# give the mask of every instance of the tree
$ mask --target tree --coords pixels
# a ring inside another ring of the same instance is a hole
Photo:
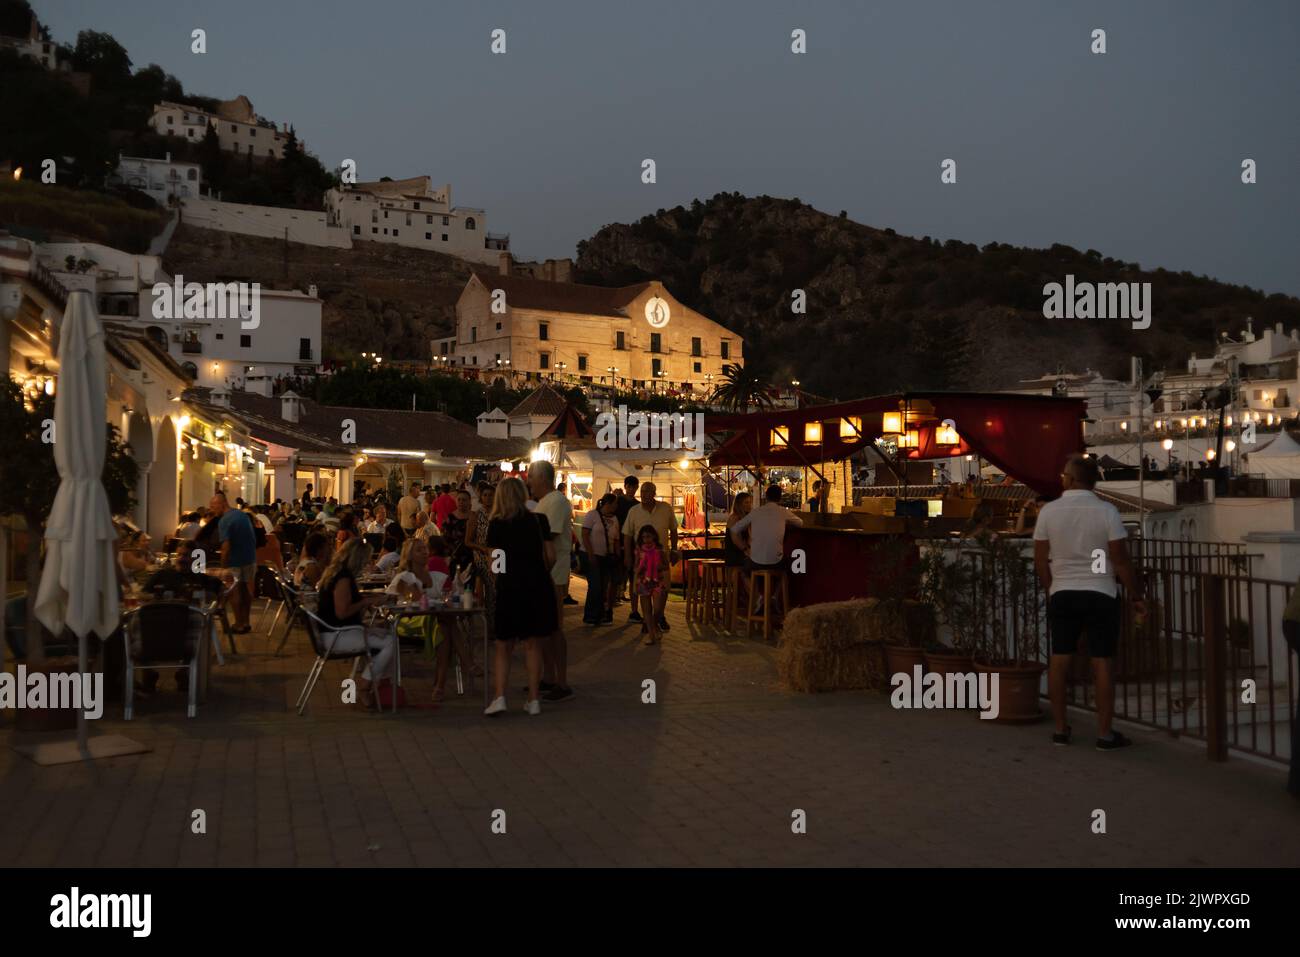
[[[73,56],[73,65],[76,70],[91,74],[95,90],[117,90],[127,87],[132,79],[130,58],[123,46],[107,33],[86,30],[79,33]]]
[[[734,412],[747,413],[751,406],[761,409],[773,405],[772,400],[764,385],[754,371],[735,363],[728,363],[722,367],[721,376],[722,380],[712,393],[711,400]]]
[[[59,486],[53,443],[45,440],[54,417],[55,399],[41,391],[31,399],[11,376],[6,378],[0,388],[0,434],[6,439],[6,454],[0,458],[0,515],[22,517],[27,535],[25,562],[27,584],[26,607],[26,650],[29,663],[39,664],[45,659],[41,627],[35,618],[35,603],[40,581],[43,531]],[[109,425],[103,481],[113,515],[127,514],[135,506],[134,493],[139,477],[138,467],[115,427]]]

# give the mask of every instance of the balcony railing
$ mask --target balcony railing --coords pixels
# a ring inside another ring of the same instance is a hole
[[[202,354],[202,345],[201,341],[184,341],[181,345],[182,354],[193,355],[197,355]]]
[[[1158,551],[1149,540],[1145,558],[1135,547],[1135,567],[1148,601],[1145,621],[1135,621],[1130,602],[1122,601],[1121,635],[1114,664],[1115,717],[1203,742],[1211,760],[1226,760],[1231,749],[1282,763],[1291,759],[1291,730],[1300,681],[1282,634],[1282,615],[1296,583],[1265,579],[1227,570],[1250,558],[1212,542],[1165,542]],[[981,591],[985,621],[1001,623],[1009,646],[1020,650],[1037,648],[1040,662],[1048,663],[1049,650],[1045,597],[1035,577],[1021,596],[1007,596],[1005,574],[985,575],[986,554],[971,547],[950,551],[948,559],[971,563],[973,587]],[[1095,710],[1096,695],[1087,666],[1076,661],[1066,698],[1071,705]],[[1243,704],[1241,690],[1247,680],[1255,692],[1252,702]],[[1039,693],[1046,695],[1046,673]]]

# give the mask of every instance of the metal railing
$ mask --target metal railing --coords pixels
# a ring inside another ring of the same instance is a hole
[[[1121,595],[1121,635],[1114,663],[1116,718],[1205,742],[1207,757],[1221,762],[1234,750],[1281,763],[1291,759],[1291,729],[1300,695],[1300,676],[1282,634],[1282,614],[1297,583],[1250,576],[1251,555],[1232,543],[1149,540],[1133,544],[1135,570],[1144,584],[1148,610],[1144,621],[1135,621],[1132,605]],[[985,574],[986,556],[976,547],[943,543],[951,559],[971,563],[970,586],[985,629],[999,630],[1006,657],[1034,658],[1047,665],[1051,655],[1044,593],[1035,575],[1018,595],[1007,588],[1008,575]],[[1096,702],[1090,669],[1080,656],[1072,666],[1068,697],[1069,704],[1095,711]],[[1039,692],[1047,696],[1046,671]],[[1028,548],[1021,561],[1033,565]]]

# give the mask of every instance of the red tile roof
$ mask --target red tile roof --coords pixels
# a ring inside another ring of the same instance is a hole
[[[512,409],[508,413],[508,418],[539,416],[547,417],[553,419],[561,414],[568,405],[568,400],[549,385],[544,384],[536,389]]]
[[[505,291],[507,304],[511,307],[604,316],[615,318],[627,318],[626,307],[651,284],[647,282],[621,287],[603,287],[590,285],[549,281],[516,276],[505,276],[486,270],[475,270],[474,275],[488,290],[501,289]]]
[[[380,448],[404,451],[439,452],[450,458],[505,459],[527,453],[527,440],[483,438],[474,427],[441,413],[321,405],[309,399],[300,399],[300,414],[298,423],[288,422],[281,417],[281,398],[242,392],[231,392],[231,408],[239,414],[248,413],[275,427],[314,436],[326,446],[354,451],[360,448]],[[355,447],[343,447],[340,442],[344,419],[351,419],[356,423]]]

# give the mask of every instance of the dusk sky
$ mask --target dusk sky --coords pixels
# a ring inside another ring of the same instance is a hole
[[[602,226],[726,191],[799,198],[825,211],[908,235],[1039,246],[1060,242],[1127,260],[1300,295],[1300,68],[1300,2],[1152,2],[711,2],[700,0],[518,2],[163,0],[35,0],[33,5],[56,39],[72,45],[79,29],[109,31],[127,48],[137,68],[156,61],[194,93],[222,98],[245,94],[268,119],[288,122],[329,169],[352,157],[362,180],[430,174],[436,184],[451,182],[453,203],[487,209],[489,230],[509,233],[517,258],[564,257]],[[956,185],[940,184],[940,162],[951,156],[959,165]],[[190,53],[190,30],[207,30],[208,53]],[[490,31],[507,30],[507,54],[490,53]],[[1090,53],[1092,29],[1107,30],[1107,54]],[[641,184],[641,161],[656,160],[658,184]],[[1258,162],[1258,184],[1241,184],[1244,158]],[[808,53],[790,53],[794,28],[807,31]]]

